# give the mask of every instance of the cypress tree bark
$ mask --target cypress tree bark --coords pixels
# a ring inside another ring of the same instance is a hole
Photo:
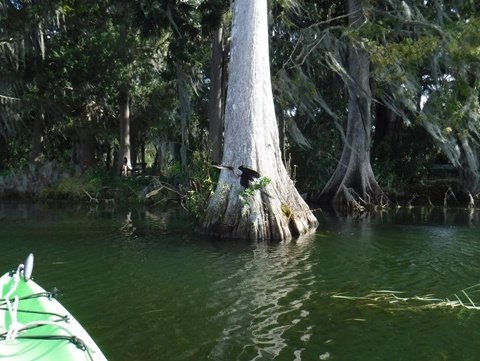
[[[372,126],[371,111],[371,102],[372,97],[369,83],[370,71],[370,62],[367,53],[360,47],[350,43],[348,61],[349,74],[357,86],[356,89],[349,88],[349,94],[348,115],[345,142],[339,163],[333,175],[322,192],[318,200],[322,202],[327,202],[339,205],[346,204],[355,207],[361,207],[381,204],[383,193],[376,180],[373,172],[370,160],[371,130]],[[348,0],[349,24],[354,29],[360,27],[364,22],[362,0]]]
[[[203,233],[228,238],[245,238],[253,240],[285,240],[305,233],[317,226],[317,220],[297,191],[282,162],[279,144],[279,136],[274,107],[270,74],[268,42],[267,0],[236,0],[234,4],[234,18],[231,41],[231,53],[225,119],[223,164],[229,167],[221,170],[218,186],[208,205],[202,224]],[[249,189],[251,196],[246,196],[247,192],[240,183],[240,172],[237,168],[243,165],[259,173],[259,178],[268,178],[271,182],[260,190]]]

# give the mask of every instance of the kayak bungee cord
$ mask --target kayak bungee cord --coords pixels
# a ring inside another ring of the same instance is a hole
[[[8,311],[11,321],[7,332],[0,334],[0,340],[4,340],[8,343],[18,339],[45,340],[66,340],[73,344],[79,349],[86,353],[90,361],[94,361],[92,354],[96,351],[87,345],[83,340],[78,337],[67,327],[59,322],[64,322],[68,324],[70,319],[68,315],[61,315],[57,313],[31,310],[26,310],[18,309],[19,302],[22,301],[45,297],[50,300],[55,299],[59,293],[58,289],[54,288],[53,292],[42,292],[20,297],[16,295],[11,299],[20,282],[21,273],[26,283],[30,280],[33,267],[33,254],[29,254],[25,263],[19,265],[17,269],[12,270],[9,275],[13,279],[10,289],[0,303],[0,306],[8,306],[6,307],[0,307],[0,310]],[[67,333],[67,335],[18,335],[20,333],[46,325],[61,329]],[[17,316],[19,312],[52,316],[56,317],[59,319],[47,321],[32,321],[25,324],[18,322]]]
[[[50,300],[55,299],[60,293],[58,289],[54,287],[54,290],[50,292],[45,292],[35,293],[30,295],[24,296],[19,298],[19,302],[25,300],[29,300],[44,297]],[[30,313],[34,314],[54,316],[59,318],[58,322],[63,321],[68,323],[69,319],[69,315],[63,315],[56,313],[52,312],[36,311],[31,310],[17,309],[16,312],[19,313]],[[0,302],[0,306],[8,305],[8,300],[6,299]],[[6,311],[10,309],[6,308],[0,307],[0,310]],[[14,301],[14,299],[10,299],[10,302]]]
[[[17,309],[17,314],[20,313],[26,313],[42,315],[53,316],[60,318],[59,319],[54,321],[56,322],[60,322],[65,321],[67,324],[69,321],[69,316],[67,315],[62,315],[55,313],[51,312],[37,311],[31,310]],[[5,308],[1,308],[0,306],[0,311],[6,311],[9,309]]]
[[[45,325],[55,325],[62,329],[62,327],[57,323],[64,322],[68,323],[70,319],[69,316],[61,316],[61,315],[48,312],[35,311],[25,310],[17,310],[17,312],[20,312],[45,315],[59,317],[58,319],[49,321],[33,321],[24,325],[17,323],[23,327],[19,330],[20,332],[25,331]],[[9,332],[4,332],[6,333],[0,334],[0,339],[8,340],[7,336]],[[6,310],[1,308],[0,308],[0,310]],[[68,333],[72,334],[71,332]]]
[[[10,342],[17,339],[44,340],[55,340],[59,341],[64,340],[68,341],[75,345],[79,349],[87,353],[90,360],[93,361],[93,357],[91,353],[94,352],[84,341],[76,336],[66,327],[57,322],[65,321],[68,322],[68,316],[60,316],[60,320],[50,321],[33,321],[28,323],[17,329],[11,329],[6,333],[0,334],[0,340],[4,340]],[[19,333],[27,331],[39,327],[47,325],[53,326],[62,329],[70,335],[33,335],[35,336],[27,335],[19,335]],[[34,313],[40,313],[38,312],[31,311]],[[46,313],[42,312],[42,314],[50,314]],[[19,322],[17,325],[21,325]]]
[[[60,292],[56,287],[50,292],[46,292],[48,291],[36,293],[30,295],[24,296],[19,298],[20,301],[43,297],[45,297],[49,299],[49,300],[54,299],[58,298],[57,297],[60,293]],[[0,302],[0,306],[6,305],[7,303],[7,297],[5,297],[5,299],[1,301]],[[13,298],[9,300],[13,302]]]
[[[6,334],[0,335],[0,339],[4,339],[8,342],[16,339],[49,340],[66,340],[72,343],[79,349],[86,352],[91,360],[94,360],[90,353],[94,351],[84,343],[85,342],[76,336],[66,327],[54,321],[33,321],[26,324],[21,328],[16,329],[11,332],[11,335],[9,335],[10,331]],[[38,327],[48,325],[56,327],[62,329],[67,332],[71,336],[65,335],[36,335],[32,336],[26,335],[18,335],[19,332],[23,332]]]
[[[76,336],[58,335],[38,335],[32,336],[24,335],[20,335],[15,338],[18,339],[29,340],[62,341],[68,341],[76,346],[80,350],[86,353],[90,361],[94,361],[93,357],[92,352],[96,352],[90,348],[86,345],[84,341]],[[0,340],[5,340],[5,336],[0,334]]]

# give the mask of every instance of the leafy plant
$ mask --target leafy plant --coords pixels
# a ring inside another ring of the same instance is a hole
[[[251,186],[242,190],[238,192],[239,197],[241,201],[244,206],[250,204],[250,202],[255,193],[256,190],[260,190],[267,186],[271,181],[268,177],[263,177],[253,182]]]
[[[187,196],[184,205],[186,208],[198,218],[202,217],[205,211],[211,196],[212,196],[217,180],[215,176],[212,176],[211,169],[212,169],[210,160],[206,152],[195,151],[193,154],[192,173],[190,179],[190,188],[187,192]]]

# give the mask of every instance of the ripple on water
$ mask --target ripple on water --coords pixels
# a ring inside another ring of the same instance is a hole
[[[129,234],[121,233],[124,217],[79,217],[52,216],[48,214],[37,221],[9,223],[2,219],[2,246],[5,254],[0,259],[6,269],[12,265],[10,257],[24,259],[26,249],[36,253],[35,278],[47,288],[58,286],[64,294],[61,300],[89,330],[111,359],[219,360],[363,360],[382,359],[387,360],[475,359],[479,352],[480,325],[476,313],[439,310],[396,310],[390,306],[370,305],[331,298],[332,293],[344,292],[360,297],[374,288],[406,291],[408,296],[430,293],[445,297],[480,280],[478,228],[460,223],[453,226],[429,223],[419,217],[386,222],[382,220],[345,220],[323,224],[316,235],[294,242],[275,244],[231,244],[200,239],[183,230],[176,234],[167,229],[166,218],[160,215],[143,224],[132,214],[135,231]],[[149,222],[159,222],[153,228]]]
[[[216,294],[229,294],[234,302],[220,312],[217,317],[222,318],[225,326],[223,333],[212,353],[215,359],[228,359],[237,352],[238,359],[243,360],[272,359],[278,356],[289,347],[291,336],[307,342],[313,326],[308,321],[309,311],[304,305],[312,298],[312,287],[315,282],[310,257],[305,253],[309,252],[308,248],[290,244],[283,244],[272,246],[257,243],[253,252],[253,256],[234,274],[229,276],[228,280],[221,280],[214,285]],[[297,357],[302,351],[291,349],[291,358]]]

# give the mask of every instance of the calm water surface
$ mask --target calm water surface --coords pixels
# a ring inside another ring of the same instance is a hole
[[[466,287],[480,283],[480,251],[479,212],[456,209],[411,209],[354,218],[319,212],[320,226],[315,234],[290,242],[272,244],[208,240],[195,235],[191,221],[179,210],[159,211],[63,205],[35,205],[4,203],[0,205],[0,266],[5,272],[22,261],[29,252],[35,253],[34,279],[46,289],[59,288],[63,295],[60,300],[88,330],[110,360],[456,360],[480,360],[480,311],[420,308],[414,301],[411,308],[388,303],[345,300],[331,297],[338,293],[362,297],[374,290],[405,291],[404,297],[431,295],[443,299]]]

